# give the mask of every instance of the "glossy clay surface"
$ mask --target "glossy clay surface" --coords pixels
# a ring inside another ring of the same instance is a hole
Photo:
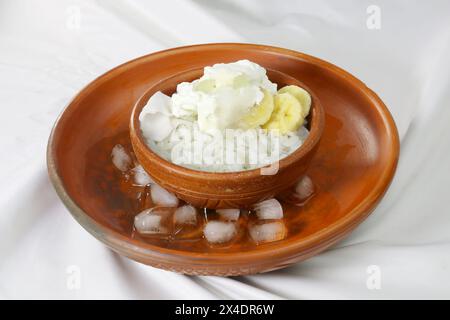
[[[192,274],[234,275],[270,271],[305,259],[323,250],[345,236],[372,211],[385,192],[395,171],[399,150],[397,131],[389,113],[379,98],[360,81],[334,66],[315,58],[288,50],[264,46],[231,44],[219,44],[178,48],[143,57],[116,68],[93,82],[75,97],[58,121],[49,143],[48,156],[49,174],[59,194],[75,218],[91,233],[115,251],[141,262],[165,269]],[[122,143],[129,148],[128,125],[132,107],[145,90],[160,79],[181,71],[221,62],[230,62],[241,59],[247,59],[297,78],[317,94],[326,113],[325,128],[317,151],[307,172],[316,185],[316,194],[302,207],[284,206],[289,234],[285,240],[256,246],[248,242],[237,242],[225,250],[212,248],[204,250],[206,244],[171,247],[162,242],[132,238],[131,222],[136,210],[119,188],[112,166],[104,165],[110,162],[110,151],[115,144]]]

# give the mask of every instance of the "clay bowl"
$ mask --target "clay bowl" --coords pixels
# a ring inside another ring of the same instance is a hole
[[[266,199],[272,198],[296,183],[304,173],[317,149],[324,125],[324,112],[315,94],[310,91],[312,96],[311,112],[307,119],[310,133],[303,145],[287,157],[279,161],[274,170],[268,170],[270,174],[265,174],[261,169],[257,169],[237,172],[215,173],[189,169],[172,163],[160,157],[147,146],[141,132],[139,115],[151,96],[158,90],[170,96],[176,91],[177,84],[186,81],[192,81],[203,75],[203,68],[199,68],[180,73],[159,82],[149,88],[137,102],[133,110],[130,122],[130,130],[131,142],[136,156],[139,162],[155,182],[172,192],[185,201],[197,207],[213,209],[220,208],[242,208]],[[269,69],[267,73],[271,81],[278,84],[279,88],[288,85],[306,86],[300,81],[286,74]]]
[[[381,99],[361,81],[334,65],[309,55],[285,49],[261,45],[229,44],[211,44],[176,48],[151,54],[123,64],[94,80],[76,95],[57,120],[49,140],[47,155],[49,176],[58,194],[74,218],[90,233],[117,253],[152,266],[182,273],[200,275],[237,275],[264,272],[285,267],[308,258],[324,250],[346,236],[372,212],[387,190],[395,172],[399,153],[398,135],[393,119]],[[134,196],[143,192],[138,188],[125,193],[119,181],[124,177],[111,163],[111,151],[114,145],[121,143],[128,152],[132,152],[129,130],[130,117],[137,100],[150,88],[162,80],[179,73],[220,62],[232,62],[240,59],[248,59],[299,80],[320,100],[325,116],[325,126],[318,147],[305,174],[311,178],[315,187],[315,194],[305,204],[297,205],[283,202],[287,237],[281,241],[258,245],[248,241],[238,241],[224,249],[208,246],[206,241],[177,243],[134,237],[132,218],[142,209],[135,206]]]

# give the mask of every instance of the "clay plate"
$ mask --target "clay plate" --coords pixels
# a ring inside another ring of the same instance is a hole
[[[263,272],[285,267],[313,256],[343,238],[369,215],[384,195],[393,177],[399,154],[398,134],[390,113],[378,96],[352,75],[325,61],[294,51],[268,46],[245,44],[209,44],[177,48],[148,55],[126,63],[110,71],[93,81],[73,99],[58,119],[49,140],[48,151],[48,168],[50,177],[60,197],[74,217],[84,228],[113,250],[132,259],[155,267],[193,275],[239,275]],[[166,241],[143,239],[134,235],[131,220],[139,210],[118,181],[119,176],[111,165],[110,153],[113,146],[118,143],[131,150],[128,126],[132,109],[138,99],[150,86],[176,73],[220,62],[231,62],[240,59],[249,59],[267,68],[285,73],[301,81],[318,96],[325,112],[325,127],[316,153],[307,171],[317,187],[314,196],[301,206],[284,204],[288,237],[278,242],[256,245],[247,241],[237,242],[225,248],[208,247],[203,242],[174,244]]]

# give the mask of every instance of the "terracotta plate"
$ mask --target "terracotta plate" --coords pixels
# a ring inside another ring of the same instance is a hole
[[[334,65],[298,52],[274,47],[246,44],[210,44],[177,48],[148,55],[126,63],[110,71],[93,81],[76,96],[61,115],[54,128],[48,144],[48,166],[51,179],[59,195],[76,220],[88,231],[114,251],[138,261],[160,268],[188,274],[211,275],[234,275],[264,272],[284,267],[312,256],[340,240],[368,216],[384,195],[394,174],[399,154],[398,134],[390,113],[378,96],[357,79]],[[149,86],[175,73],[220,62],[230,62],[240,59],[249,59],[267,68],[280,71],[298,79],[314,92],[321,102],[326,113],[325,128],[318,150],[307,173],[317,186],[314,196],[301,206],[284,204],[288,235],[284,240],[260,245],[251,244],[244,235],[241,240],[226,247],[213,247],[205,245],[205,239],[194,242],[173,242],[162,239],[145,239],[133,233],[132,218],[140,209],[140,204],[132,200],[144,192],[127,185],[111,164],[111,149],[119,142],[131,151],[128,129],[131,110],[136,101]]]

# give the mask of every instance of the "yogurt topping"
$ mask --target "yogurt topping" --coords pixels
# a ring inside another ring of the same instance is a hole
[[[175,117],[188,119],[192,120],[197,118],[199,129],[204,132],[213,133],[218,130],[238,128],[238,122],[244,114],[248,113],[250,108],[261,101],[264,95],[262,89],[266,89],[273,94],[276,92],[277,85],[269,81],[266,74],[266,70],[257,64],[246,60],[242,60],[235,62],[226,64],[222,63],[204,68],[204,75],[200,78],[190,83],[186,82],[180,83],[177,87],[177,92],[172,97],[172,112]]]

